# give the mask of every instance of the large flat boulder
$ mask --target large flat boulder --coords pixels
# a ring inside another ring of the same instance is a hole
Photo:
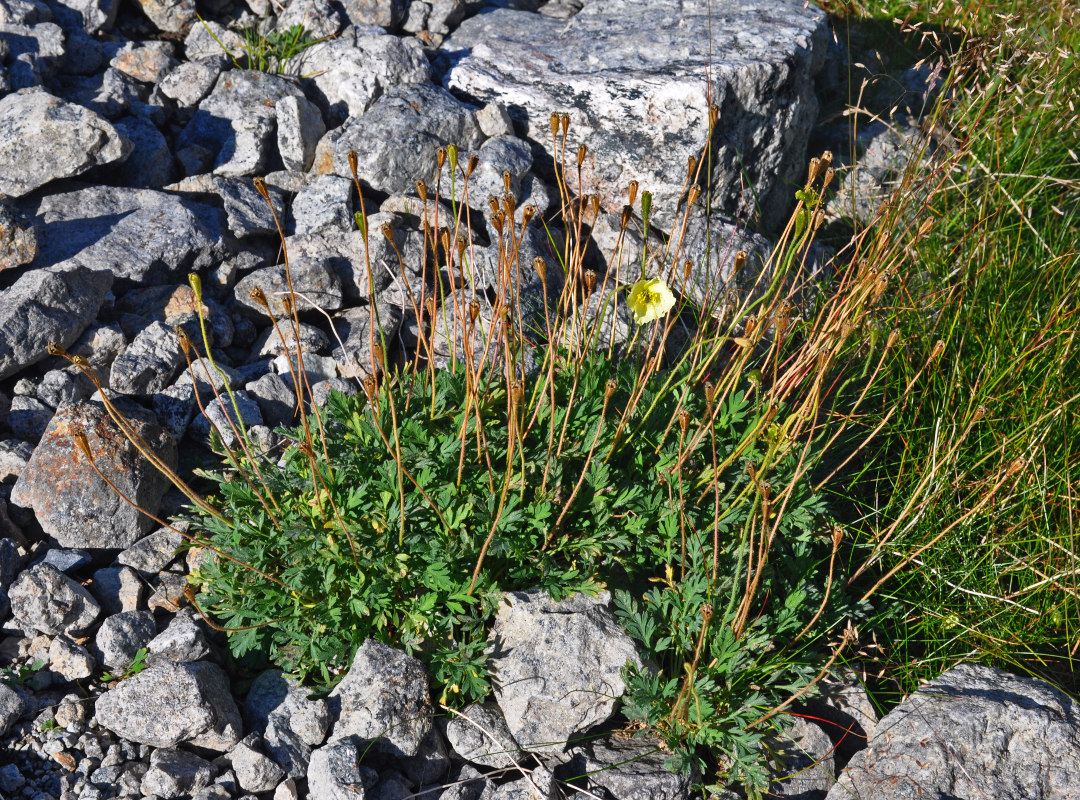
[[[663,225],[672,220],[690,155],[699,157],[706,142],[709,102],[721,111],[713,133],[712,172],[707,180],[721,209],[732,214],[759,204],[766,224],[775,224],[786,212],[794,188],[804,178],[807,140],[818,109],[812,83],[824,57],[828,29],[825,12],[800,0],[717,4],[696,0],[594,0],[568,20],[504,8],[467,19],[443,44],[447,64],[443,84],[480,102],[497,101],[506,106],[519,129],[551,152],[550,112],[570,112],[572,125],[566,152],[572,168],[578,142],[589,146],[582,172],[583,191],[600,193],[605,211],[618,211],[626,201],[626,184],[634,178],[654,194],[653,217]],[[566,170],[570,187],[577,190],[576,168]]]

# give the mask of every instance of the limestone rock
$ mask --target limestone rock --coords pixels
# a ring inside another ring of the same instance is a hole
[[[157,747],[172,747],[183,742],[221,752],[230,750],[241,738],[241,719],[230,691],[228,678],[219,666],[205,661],[182,663],[159,660],[145,670],[121,682],[98,698],[96,705],[96,722],[123,738]]]
[[[54,180],[76,176],[96,166],[121,162],[131,153],[131,146],[110,123],[86,108],[68,103],[43,91],[10,94],[0,100],[0,195],[20,197]]]
[[[19,623],[35,630],[51,635],[63,633],[77,635],[87,630],[99,616],[101,610],[98,604],[83,587],[51,565],[43,563],[24,570],[11,586],[8,592],[12,614]]]
[[[827,800],[885,794],[899,800],[939,796],[992,797],[996,800],[1064,800],[1080,796],[1080,705],[1047,683],[982,666],[962,664],[919,688],[877,724],[877,732],[867,748],[853,757],[827,796]]]

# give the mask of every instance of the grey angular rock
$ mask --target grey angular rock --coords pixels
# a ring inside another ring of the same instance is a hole
[[[92,558],[88,551],[79,549],[52,548],[45,553],[44,557],[33,564],[44,563],[52,565],[62,572],[69,575],[75,572],[90,563]]]
[[[733,214],[751,205],[742,188],[748,180],[764,208],[766,225],[777,225],[791,203],[791,186],[803,178],[808,134],[818,109],[812,82],[826,51],[828,27],[824,12],[795,0],[766,4],[731,4],[720,9],[702,4],[687,5],[673,0],[593,0],[568,21],[506,8],[468,18],[441,47],[450,62],[444,85],[482,101],[504,101],[530,139],[550,148],[549,112],[573,108],[571,140],[588,145],[581,192],[599,192],[605,211],[620,211],[629,179],[637,179],[654,193],[653,217],[663,227],[672,222],[689,155],[699,158],[708,137],[707,102],[721,109],[713,140],[711,187],[720,207]],[[577,170],[567,170],[567,177],[576,192]]]
[[[417,40],[390,36],[371,28],[352,28],[334,40],[318,44],[304,51],[296,60],[301,74],[311,74],[317,99],[328,113],[327,121],[344,122],[348,117],[363,114],[378,97],[396,87],[430,82],[431,78],[430,65]]]
[[[155,574],[164,569],[177,558],[177,550],[185,540],[180,531],[186,532],[190,526],[187,522],[179,521],[172,523],[172,527],[162,527],[144,537],[117,555],[117,563],[128,566],[143,574]]]
[[[204,439],[210,437],[211,426],[217,431],[226,447],[238,446],[238,421],[248,427],[264,425],[259,406],[244,390],[234,390],[231,397],[224,397],[220,400],[216,399],[206,404],[204,413],[200,412],[193,420],[189,428],[190,433]],[[236,417],[239,410],[239,420]]]
[[[259,337],[252,346],[252,361],[275,357],[287,351],[296,352],[296,335],[291,326],[282,327],[279,322],[278,328],[268,327]],[[330,338],[320,329],[302,321],[299,325],[299,343],[305,353],[325,354],[330,348]],[[284,343],[278,332],[284,335]]]
[[[185,34],[195,26],[198,16],[195,0],[138,0],[139,5],[143,12],[159,30],[166,33]]]
[[[147,103],[150,96],[150,87],[116,68],[110,67],[103,72],[84,76],[63,77],[57,81],[61,96],[65,101],[85,107],[107,119],[113,120],[117,119],[129,111],[140,109],[148,110]]]
[[[620,800],[681,800],[691,797],[692,775],[671,772],[664,766],[670,757],[655,740],[623,739],[612,736],[606,736],[572,747],[575,771],[588,776],[589,787],[593,792],[599,787]]]
[[[65,102],[45,91],[10,94],[0,100],[0,195],[20,197],[54,180],[76,176],[96,166],[120,162],[130,154],[132,147],[110,123],[88,109]]]
[[[288,425],[294,422],[296,407],[296,396],[290,384],[284,376],[268,374],[245,386],[245,390],[258,403],[264,423],[271,428]]]
[[[222,55],[200,60],[186,61],[180,64],[166,75],[158,85],[162,94],[176,102],[180,108],[193,108],[209,94],[227,63],[227,59]]]
[[[153,613],[147,611],[135,610],[109,616],[103,621],[95,636],[94,643],[96,656],[102,664],[115,674],[128,668],[135,659],[139,650],[146,647],[157,634]]]
[[[326,127],[318,107],[303,97],[288,96],[281,99],[276,103],[277,135],[278,151],[285,169],[302,172],[307,170],[313,161],[317,144],[325,133]]]
[[[217,22],[208,20],[197,25],[193,25],[185,38],[184,46],[186,57],[191,61],[199,61],[207,59],[219,60],[224,59],[228,60],[226,50],[231,53],[242,54],[245,42],[242,36],[238,33]]]
[[[26,25],[0,25],[0,40],[7,49],[7,56],[4,60],[7,66],[6,84],[10,84],[9,89],[19,90],[37,87],[54,77],[60,67],[65,55],[65,40],[64,33],[60,26],[49,21]]]
[[[30,25],[40,22],[52,21],[52,13],[47,4],[38,0],[5,0],[0,6],[0,24],[15,24]]]
[[[285,772],[272,760],[257,749],[259,736],[248,736],[233,748],[227,756],[236,775],[240,788],[248,792],[259,793],[273,790],[286,776]]]
[[[73,21],[77,21],[88,33],[94,33],[111,28],[115,21],[120,4],[119,0],[57,0],[57,10],[61,22],[65,22],[62,9],[69,11]]]
[[[350,396],[358,394],[359,390],[356,382],[340,378],[335,378],[327,380],[321,381],[312,385],[312,396],[314,405],[321,408],[325,406],[330,392],[335,391]]]
[[[229,177],[236,177],[254,175],[264,172],[270,160],[274,142],[275,121],[264,114],[230,120],[232,135],[226,138],[218,154],[213,170],[214,174]]]
[[[1080,796],[1080,705],[1042,680],[1019,677],[990,667],[962,664],[922,686],[877,723],[877,733],[866,749],[855,755],[842,772],[826,800],[887,794],[900,800],[928,797],[992,797],[996,800],[1064,800]]]
[[[169,747],[156,749],[151,755],[149,768],[141,780],[140,789],[143,795],[165,798],[177,798],[190,795],[209,785],[215,776],[216,770],[213,764],[192,753]]]
[[[55,409],[85,400],[96,391],[96,387],[86,375],[76,367],[70,366],[65,368],[51,370],[44,375],[37,388],[37,397],[47,405]]]
[[[346,0],[343,4],[344,10],[350,22],[355,25],[377,25],[389,31],[394,31],[404,19],[407,5],[406,0]]]
[[[100,614],[101,608],[91,595],[81,586],[51,565],[42,563],[24,570],[16,579],[8,591],[12,614],[21,625],[50,635],[65,634],[77,635],[87,630],[96,620]]]
[[[297,293],[294,306],[300,312],[316,307],[326,311],[341,309],[343,300],[341,279],[325,259],[312,259],[290,254],[289,270],[293,290]],[[264,321],[268,316],[265,308],[257,303],[250,295],[251,290],[257,288],[262,290],[271,309],[278,319],[285,315],[282,298],[288,294],[289,286],[285,265],[257,269],[239,281],[233,291],[238,306]]]
[[[210,652],[202,627],[201,619],[197,618],[194,612],[188,608],[184,608],[174,616],[164,631],[151,640],[147,646],[150,654],[156,659],[165,659],[177,662],[196,662],[205,658]]]
[[[523,777],[500,785],[489,784],[481,796],[481,800],[557,800],[559,794],[553,773],[542,765],[536,767]]]
[[[112,615],[138,610],[144,593],[144,583],[136,572],[129,567],[105,567],[95,571],[90,586],[91,593],[101,606],[105,614]]]
[[[121,136],[133,143],[134,149],[117,171],[125,185],[140,188],[158,188],[166,185],[172,180],[174,172],[172,155],[166,139],[157,126],[148,120],[138,117],[124,117],[114,122],[114,127]]]
[[[823,729],[813,722],[795,714],[788,721],[791,725],[781,732],[767,738],[767,750],[773,775],[768,790],[770,796],[800,800],[822,800],[836,782],[836,766],[832,742]]]
[[[116,291],[124,290],[135,284],[153,284],[172,283],[192,271],[199,271],[219,262],[226,252],[220,212],[208,206],[154,190],[96,186],[43,197],[37,208],[37,220],[41,233],[38,263],[64,263],[67,272],[77,265],[110,272],[117,280]]]
[[[282,11],[278,14],[275,27],[279,31],[285,31],[297,25],[302,26],[306,36],[315,39],[333,38],[348,22],[339,7],[327,0],[289,0]],[[279,68],[287,68],[287,65],[279,65]]]
[[[299,235],[316,234],[327,230],[350,231],[355,227],[352,209],[353,184],[351,180],[332,175],[323,175],[318,177],[297,194],[290,208],[292,221],[291,232]]]
[[[6,684],[0,682],[0,735],[5,735],[10,728],[28,709],[24,697]]]
[[[52,641],[49,650],[49,671],[64,681],[75,681],[90,677],[96,663],[86,648],[73,642],[65,636],[55,636]]]
[[[476,112],[477,123],[485,135],[491,137],[514,134],[513,123],[505,106],[501,103],[490,102]]]
[[[332,321],[336,335],[335,340],[340,340],[342,344],[334,349],[332,354],[341,377],[362,379],[372,372],[380,370],[377,359],[372,350],[373,337],[371,336],[372,308],[354,307],[343,312]],[[403,314],[399,307],[386,303],[377,303],[375,307],[377,314],[375,318],[376,327],[375,342],[379,342],[378,330],[381,331],[387,342],[392,342],[402,322]]]
[[[488,197],[493,195],[501,199],[506,192],[503,179],[503,172],[510,172],[511,180],[510,192],[516,201],[522,200],[522,181],[534,163],[531,148],[527,142],[512,135],[501,135],[487,139],[478,150],[479,163],[468,182],[469,203],[472,207],[490,212]],[[465,181],[456,181],[457,202],[464,202]],[[449,200],[449,187],[444,187],[444,192]]]
[[[120,394],[135,395],[147,395],[164,390],[174,379],[186,363],[176,333],[163,323],[155,321],[145,328],[117,357],[112,363],[109,380],[109,387]]]
[[[36,442],[42,437],[52,418],[54,410],[44,403],[35,398],[24,396],[17,396],[12,399],[8,419],[8,425],[14,435],[23,440]]]
[[[153,521],[120,498],[83,456],[71,436],[73,431],[83,431],[98,468],[133,502],[152,513],[156,512],[169,483],[122,434],[103,407],[95,403],[78,403],[57,411],[11,495],[12,502],[25,507],[32,507],[44,531],[64,547],[128,547],[152,529]],[[175,469],[177,464],[176,442],[158,425],[132,419],[129,423],[164,463]]]
[[[291,260],[310,259],[324,261],[340,280],[344,300],[352,304],[370,296],[372,282],[377,296],[390,285],[394,278],[400,271],[396,253],[382,235],[370,235],[366,247],[364,234],[358,230],[347,232],[325,231],[319,235],[289,236],[286,241]],[[378,229],[374,226],[383,220],[369,217],[369,224],[374,232]],[[367,256],[369,252],[372,267],[370,284],[367,269]],[[408,249],[402,248],[408,260]]]
[[[127,344],[127,340],[121,328],[115,323],[102,323],[90,325],[68,348],[69,354],[82,356],[90,362],[91,366],[100,371],[106,371],[111,365],[112,360],[120,353]]]
[[[428,785],[441,782],[447,775],[453,765],[445,743],[437,727],[433,726],[422,742],[416,755],[401,759],[397,764],[412,785]]]
[[[303,96],[302,90],[296,84],[281,77],[251,70],[228,70],[220,74],[211,92],[199,103],[197,111],[178,137],[176,143],[178,149],[190,145],[196,145],[215,155],[215,164],[226,169],[218,174],[236,177],[242,173],[235,171],[248,163],[253,156],[262,157],[269,154],[275,127],[275,104],[286,96]],[[231,167],[226,166],[235,158],[237,162]]]
[[[277,235],[277,229],[274,218],[266,199],[255,189],[251,180],[247,178],[235,178],[215,177],[211,179],[211,187],[223,202],[230,231],[239,238],[262,235]],[[286,206],[284,193],[277,189],[269,188],[270,201],[280,215]]]
[[[243,712],[245,722],[251,730],[262,735],[264,747],[273,759],[293,778],[305,777],[312,750],[325,740],[331,721],[329,706],[324,699],[309,699],[307,691],[287,680],[279,670],[269,670],[260,674],[253,683],[244,704]]]
[[[460,716],[454,714],[446,724],[446,737],[454,752],[471,763],[494,768],[510,767],[523,761],[527,755],[515,741],[498,706],[493,701],[482,704],[471,704],[462,711]]]
[[[186,433],[198,409],[194,386],[190,381],[190,377],[186,371],[182,377],[188,378],[188,383],[175,384],[154,395],[152,399],[152,405],[154,412],[159,418],[163,427],[179,442]]]
[[[919,150],[925,142],[921,137],[917,120],[901,115],[887,122],[878,119],[859,127],[853,148],[856,155],[854,163],[845,163],[851,159],[842,155],[835,164],[840,181],[827,208],[828,218],[852,221],[865,227],[871,222],[882,203],[900,186],[906,168],[913,159],[928,157]]]
[[[507,593],[497,615],[492,632],[491,671],[497,678],[494,686],[496,699],[515,740],[529,752],[560,752],[570,738],[612,717],[626,688],[620,672],[628,661],[642,665],[633,642],[619,626],[608,606],[609,597],[606,591],[596,598],[580,594],[556,603],[541,591]]]
[[[436,169],[433,155],[438,147],[454,143],[462,150],[472,150],[481,146],[484,136],[476,122],[473,109],[455,98],[446,90],[428,83],[391,88],[363,114],[350,119],[336,135],[333,146],[333,171],[343,177],[352,177],[347,155],[352,150],[359,154],[358,173],[361,180],[377,191],[391,193],[409,190],[419,178],[432,184]]]
[[[173,747],[183,742],[221,752],[230,750],[241,738],[241,719],[230,691],[228,678],[219,666],[205,661],[182,663],[159,660],[150,665],[147,669],[123,681],[97,699],[95,717],[98,723],[123,738],[157,747]]]
[[[33,453],[33,446],[28,442],[17,439],[0,440],[0,483],[10,483],[12,478],[16,478],[21,474]],[[0,542],[7,541],[0,538]]]
[[[421,662],[390,646],[368,639],[358,649],[348,673],[328,697],[331,708],[337,718],[329,741],[336,742],[351,737],[375,742],[374,749],[398,757],[416,755],[432,724],[432,710],[426,672]]]
[[[837,760],[843,765],[858,751],[864,749],[875,734],[878,716],[864,685],[864,681],[852,669],[846,669],[839,675],[828,675],[818,685],[821,694],[806,704],[809,712],[813,717],[822,720],[821,725],[835,746]]]
[[[33,262],[37,252],[37,232],[32,220],[27,219],[22,213],[5,204],[0,206],[0,270],[24,265]]]
[[[368,767],[358,765],[360,755],[359,748],[355,742],[347,741],[327,745],[316,750],[312,754],[308,774],[309,796],[321,800],[364,800],[368,791],[376,786],[380,777],[376,771]]]

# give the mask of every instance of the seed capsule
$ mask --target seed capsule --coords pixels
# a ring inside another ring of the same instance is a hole
[[[570,115],[564,112],[560,115],[561,131],[564,138],[565,138],[567,134],[568,130],[570,126]]]
[[[502,180],[504,188],[504,192],[507,194],[511,192],[511,188],[512,176],[508,169],[502,172]]]
[[[541,282],[546,284],[546,260],[541,256],[535,256],[533,263],[533,267],[537,274],[540,278]]]
[[[469,302],[468,311],[470,322],[475,322],[480,312],[480,303],[474,298]]]
[[[415,181],[415,187],[418,195],[423,203],[427,204],[428,195],[427,184],[423,179]]]
[[[617,389],[617,381],[614,379],[608,379],[605,384],[604,401],[607,402],[615,392]]]
[[[634,205],[637,195],[639,185],[637,180],[631,180],[628,185],[628,201],[630,206]]]
[[[585,159],[587,152],[587,148],[585,144],[580,144],[577,150],[577,166],[581,167]]]
[[[559,115],[555,112],[551,112],[549,119],[550,129],[553,137],[557,136],[559,125]]]
[[[589,269],[583,273],[583,278],[587,292],[591,294],[595,287],[597,277],[595,270]]]
[[[441,170],[445,163],[447,156],[447,151],[445,147],[439,147],[436,151],[436,155],[437,167]]]

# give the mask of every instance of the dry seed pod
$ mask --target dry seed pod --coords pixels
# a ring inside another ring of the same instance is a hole
[[[930,356],[930,360],[935,360],[943,353],[945,349],[945,345],[944,341],[939,339],[935,343],[932,349]]]
[[[65,357],[68,355],[66,349],[57,342],[51,340],[46,347],[46,351],[50,356]]]
[[[471,322],[475,322],[478,317],[480,310],[480,302],[474,298],[469,302],[468,309],[468,314]]]
[[[463,256],[467,247],[467,243],[464,234],[459,233],[456,238],[456,251],[460,260]]]
[[[472,154],[467,162],[466,173],[467,176],[471,176],[475,170],[479,163],[479,159],[476,154]]]
[[[984,417],[988,410],[986,406],[981,403],[976,409],[973,416],[973,421],[977,421]]]
[[[888,285],[888,275],[885,273],[881,273],[878,277],[873,290],[873,298],[876,300],[882,296]]]
[[[688,205],[694,205],[700,197],[701,191],[700,187],[696,185],[693,185],[688,189],[687,200]]]
[[[633,210],[630,205],[624,205],[621,216],[621,228],[624,229],[628,226],[632,216]]]
[[[392,242],[394,241],[393,234],[393,228],[389,222],[384,222],[380,227],[381,232],[388,241]]]
[[[890,349],[898,343],[900,338],[900,332],[899,328],[894,327],[889,334],[886,341],[886,349]]]
[[[560,116],[561,130],[563,137],[565,138],[567,134],[570,124],[570,115],[564,111]]]
[[[174,326],[173,331],[177,338],[182,351],[185,356],[189,354],[191,349],[191,342],[185,330],[180,326]]]
[[[807,187],[811,187],[818,175],[820,169],[821,163],[819,158],[815,157],[810,159],[808,170]]]
[[[429,318],[434,318],[435,316],[436,302],[434,297],[428,296],[424,302]]]
[[[702,604],[700,611],[703,618],[703,624],[708,624],[714,614],[714,606],[710,603],[706,602]]]
[[[438,147],[436,151],[436,155],[437,167],[441,170],[445,163],[447,156],[447,151],[445,147]]]
[[[595,270],[589,269],[583,273],[583,278],[587,292],[590,294],[594,291],[597,276]]]
[[[356,176],[358,169],[358,155],[356,151],[350,150],[347,154],[347,159],[351,173]]]
[[[921,238],[930,232],[933,227],[934,227],[935,221],[932,217],[927,217],[920,225],[918,231],[918,237]]]
[[[557,136],[559,125],[559,115],[555,112],[551,112],[549,119],[550,129],[553,137]]]
[[[363,380],[363,387],[369,400],[373,399],[375,396],[377,388],[377,383],[374,375],[368,375]]]
[[[833,155],[831,151],[826,150],[822,154],[820,160],[821,164],[823,168],[827,168],[830,166],[833,159]]]
[[[757,480],[757,470],[755,464],[749,463],[746,468],[748,474],[752,482]]]
[[[376,342],[373,344],[372,351],[375,362],[381,367],[385,366],[385,361],[383,348],[380,342]]]
[[[587,152],[587,148],[585,144],[579,144],[577,151],[577,163],[578,167],[582,166],[586,156]]]
[[[628,185],[628,201],[631,208],[634,204],[637,196],[639,185],[637,180],[631,180]]]
[[[415,186],[417,193],[420,198],[422,203],[427,204],[428,195],[427,184],[423,179],[415,181]]]
[[[440,243],[444,252],[449,253],[450,251],[450,239],[451,233],[449,229],[445,227],[441,227],[439,233]]]
[[[492,216],[490,222],[500,236],[503,234],[505,219],[505,214],[501,211],[496,211]]]
[[[690,417],[689,412],[685,409],[680,409],[678,413],[678,417],[681,433],[685,435],[688,429]]]
[[[840,545],[843,539],[843,528],[838,525],[834,525],[832,531],[832,536],[833,550],[836,550]]]
[[[516,199],[510,192],[503,195],[502,200],[503,208],[508,219],[513,219],[516,208]]]
[[[520,379],[516,379],[511,382],[510,390],[510,394],[512,401],[515,406],[520,402],[523,396],[523,383]]]
[[[546,283],[546,260],[541,256],[535,256],[533,263],[533,267],[538,276],[539,276],[542,283]]]
[[[265,180],[261,177],[254,177],[252,181],[255,189],[264,199],[269,200],[269,192]]]
[[[604,399],[606,403],[617,390],[617,381],[614,379],[608,379],[605,384]]]
[[[293,300],[290,295],[286,295],[282,297],[282,303],[285,313],[288,315],[292,314],[293,310]]]
[[[487,201],[491,210],[494,215],[500,213],[499,202],[497,197],[493,194],[488,196]]]
[[[714,104],[710,104],[709,109],[709,123],[710,129],[714,127],[718,120],[720,111],[718,106]]]
[[[522,215],[522,227],[527,226],[537,211],[535,205],[530,204],[524,208]]]
[[[689,259],[685,259],[683,266],[683,280],[684,284],[689,282],[692,272],[693,266],[693,262]]]
[[[598,194],[594,194],[589,197],[591,211],[594,218],[597,218],[600,212],[600,197]]]
[[[249,297],[260,306],[269,310],[269,306],[268,301],[264,292],[260,287],[256,286],[249,291]]]
[[[504,170],[501,176],[504,188],[504,193],[509,194],[511,191],[512,176],[509,170]]]
[[[745,250],[739,250],[735,255],[732,274],[732,278],[739,273],[745,264],[747,259],[747,254]]]
[[[757,328],[758,322],[756,315],[749,315],[745,322],[745,338],[750,339]]]
[[[835,176],[835,168],[830,167],[825,170],[824,177],[822,183],[822,191],[824,191],[832,182]]]
[[[692,181],[696,170],[697,164],[696,158],[692,155],[688,156],[687,179],[688,181]]]

